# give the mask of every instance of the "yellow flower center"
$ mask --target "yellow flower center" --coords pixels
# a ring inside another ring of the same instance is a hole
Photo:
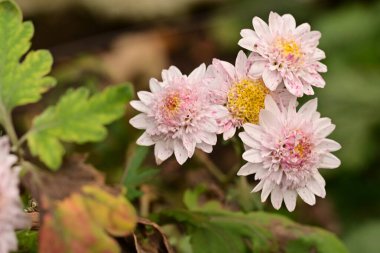
[[[303,144],[304,143],[301,143],[297,144],[294,148],[294,150],[301,158],[304,157],[304,153],[305,149],[304,151],[305,148]]]
[[[177,112],[180,106],[180,102],[179,94],[177,93],[171,93],[173,94],[169,94],[165,99],[164,104],[164,108],[167,112],[172,113],[173,113]]]
[[[289,57],[296,58],[296,59],[301,58],[302,54],[302,52],[298,44],[292,39],[288,40],[282,38],[278,38],[280,39],[277,39],[277,46],[281,49],[282,53],[285,57]]]
[[[262,80],[253,80],[245,79],[235,84],[229,89],[227,97],[227,107],[234,117],[242,121],[242,123],[250,123],[257,124],[259,120],[259,116],[260,110],[264,108],[264,103],[266,95],[269,94],[269,90],[264,84]]]

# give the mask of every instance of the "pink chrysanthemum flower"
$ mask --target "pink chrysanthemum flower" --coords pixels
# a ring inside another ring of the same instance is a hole
[[[295,99],[291,100],[288,107],[279,107],[269,95],[265,102],[265,109],[261,111],[259,125],[247,124],[243,125],[245,132],[238,134],[247,148],[242,158],[248,161],[239,171],[238,175],[244,176],[255,173],[255,179],[260,181],[252,192],[262,191],[260,199],[264,202],[271,193],[271,201],[275,209],[280,209],[283,199],[288,210],[293,211],[296,204],[297,193],[308,205],[314,205],[316,201],[315,195],[321,197],[325,197],[325,181],[317,169],[321,168],[332,169],[340,166],[340,160],[330,153],[341,148],[340,144],[332,140],[325,138],[336,128],[329,118],[321,118],[317,110],[317,99],[313,99],[301,107],[297,113]]]
[[[0,253],[6,253],[17,250],[17,240],[15,232],[15,229],[20,229],[25,228],[29,225],[29,221],[22,209],[22,206],[19,195],[19,190],[18,186],[19,182],[18,175],[19,169],[18,167],[12,168],[13,164],[17,161],[17,157],[9,153],[10,149],[9,142],[7,137],[0,137]]]
[[[211,67],[213,79],[210,82],[211,93],[213,98],[213,102],[225,106],[228,111],[228,115],[219,122],[220,128],[219,133],[223,133],[224,141],[234,136],[236,129],[240,128],[245,123],[250,123],[257,124],[259,121],[259,116],[260,110],[264,108],[264,102],[267,95],[270,94],[279,102],[286,103],[293,96],[283,87],[271,92],[265,85],[260,76],[256,76],[258,71],[250,58],[248,58],[244,52],[240,51],[237,56],[235,66],[227,62],[216,59],[214,59]]]
[[[205,83],[206,72],[206,68],[204,63],[188,76],[182,74],[179,69],[173,66],[162,72],[162,83],[154,79],[150,79],[150,86],[151,92],[143,91],[138,92],[139,101],[132,101],[131,106],[143,113],[141,113],[130,120],[130,124],[136,128],[145,130],[142,136],[137,140],[137,144],[146,146],[155,145],[154,151],[157,163],[160,163],[170,157],[173,153],[180,164],[182,164],[193,155],[195,148],[199,148],[206,152],[212,152],[212,146],[216,144],[217,140],[216,133],[218,130],[217,120],[218,116],[223,110],[222,106],[211,104]]]
[[[289,92],[298,97],[304,96],[302,94],[313,95],[314,93],[312,86],[323,88],[325,84],[324,80],[318,72],[327,72],[327,67],[319,61],[325,58],[325,53],[321,50],[317,48],[321,34],[317,31],[310,31],[310,25],[306,23],[296,27],[296,23],[294,17],[288,14],[281,16],[274,12],[271,12],[269,18],[269,27],[263,20],[258,17],[254,17],[252,22],[254,30],[244,28],[241,32],[242,39],[237,43],[242,47],[255,53],[257,60],[255,63],[261,70],[264,82],[270,90],[275,90],[282,80]]]

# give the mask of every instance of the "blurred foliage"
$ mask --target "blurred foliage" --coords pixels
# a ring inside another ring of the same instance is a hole
[[[38,232],[36,231],[20,231],[15,235],[17,235],[18,245],[18,251],[15,252],[17,253],[37,253],[38,251]]]
[[[128,161],[125,172],[122,179],[124,186],[128,189],[127,193],[127,197],[130,201],[140,197],[143,193],[137,188],[142,184],[152,180],[155,175],[159,172],[157,168],[147,168],[142,166],[142,164],[147,155],[149,151],[149,147],[145,147],[137,146],[133,145],[129,150]]]
[[[169,217],[174,219],[180,224],[185,225],[190,236],[190,243],[192,246],[192,252],[202,253],[247,252],[263,252],[274,253],[278,252],[293,253],[302,253],[314,251],[321,253],[346,253],[348,252],[344,245],[332,234],[321,229],[304,226],[293,222],[279,215],[261,212],[241,213],[228,211],[223,209],[219,202],[215,201],[210,201],[200,205],[198,201],[200,195],[204,190],[201,186],[192,191],[189,190],[184,193],[184,200],[187,210],[175,210],[162,212],[162,217]]]
[[[375,253],[379,252],[380,246],[379,241],[378,243],[380,232],[380,220],[375,220],[377,221],[368,222],[359,226],[345,237],[346,244],[350,248],[351,252],[356,252]]]

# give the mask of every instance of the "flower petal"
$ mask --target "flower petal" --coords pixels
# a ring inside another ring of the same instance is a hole
[[[262,74],[264,70],[267,63],[267,60],[255,60],[252,64],[248,72],[248,75],[254,78],[260,77]]]
[[[130,119],[129,123],[134,127],[138,129],[147,129],[150,124],[150,123],[146,114],[142,113],[141,113]]]
[[[252,21],[252,25],[253,25],[255,31],[259,38],[263,39],[267,41],[269,41],[270,37],[269,27],[268,26],[262,19],[258,17],[254,17]]]
[[[188,153],[186,149],[183,145],[179,140],[175,140],[177,141],[174,141],[174,152],[176,159],[180,165],[184,164],[185,162],[188,158]]]
[[[314,194],[322,198],[324,198],[326,195],[326,193],[324,185],[322,185],[315,180],[310,180],[306,185],[309,190]]]
[[[300,79],[293,74],[291,72],[284,77],[284,83],[289,92],[293,94],[293,95],[297,97],[301,97],[303,94],[303,85]]]
[[[202,79],[204,76],[206,72],[206,66],[204,63],[202,64],[191,72],[188,78],[188,80],[192,83],[199,83]]]
[[[301,188],[299,188],[298,187],[297,192],[299,195],[304,201],[305,202],[310,205],[314,205],[316,202],[315,196],[310,190],[305,187]]]
[[[231,138],[235,135],[236,131],[236,128],[233,126],[231,126],[228,130],[223,133],[223,140],[227,140]]]
[[[294,210],[296,205],[297,195],[296,191],[292,190],[287,190],[283,193],[284,199],[284,201],[287,208],[289,212],[295,211]]]
[[[263,159],[262,155],[261,155],[259,150],[251,149],[249,150],[244,152],[242,156],[244,160],[245,160],[252,163],[260,163],[264,160]]]
[[[264,82],[266,86],[269,90],[274,91],[278,86],[282,80],[282,78],[280,74],[277,70],[272,71],[268,68],[264,70],[263,73],[262,77]]]
[[[280,209],[283,200],[283,196],[282,192],[278,186],[276,186],[271,193],[271,202],[273,206],[276,210]]]
[[[149,84],[150,90],[154,93],[155,93],[161,90],[162,88],[160,84],[157,79],[153,78],[151,78],[149,82]]]
[[[247,57],[245,53],[241,50],[240,50],[237,56],[235,64],[236,72],[238,79],[241,80],[245,78],[246,78],[248,70],[247,67]]]
[[[337,142],[333,140],[329,139],[323,139],[317,146],[316,148],[323,151],[333,152],[338,150],[341,149],[341,145]]]
[[[213,146],[206,143],[202,142],[203,143],[198,143],[197,142],[196,147],[207,153],[211,153],[213,148],[211,147]]]
[[[142,112],[146,113],[150,111],[150,108],[146,105],[140,101],[138,100],[134,100],[130,102],[130,105],[135,109],[141,112]]]
[[[257,170],[261,168],[262,168],[262,164],[257,164],[247,163],[241,167],[237,173],[238,176],[245,176],[256,173]]]
[[[312,99],[307,102],[299,109],[298,114],[303,114],[303,118],[309,120],[310,120],[313,115],[313,113],[317,111],[318,102],[317,98],[313,98],[315,99]]]
[[[151,139],[150,135],[145,132],[137,139],[136,143],[141,146],[150,146],[156,143]]]
[[[151,92],[145,91],[141,91],[137,92],[137,94],[138,97],[144,104],[149,105],[150,105],[150,104],[153,100],[153,94]]]
[[[264,202],[265,202],[271,192],[276,185],[270,180],[265,180],[263,186],[261,196],[261,201]]]
[[[334,169],[340,166],[341,162],[340,161],[337,157],[330,153],[326,153],[322,155],[321,154],[319,167],[321,168],[330,169]]]
[[[241,132],[240,134],[239,132],[239,136],[244,144],[252,148],[254,148],[259,149],[261,146],[261,144],[257,141],[251,137],[245,132]]]
[[[154,148],[154,152],[156,159],[157,164],[160,164],[167,159],[173,154],[173,148],[168,145],[169,144],[163,141],[158,141],[160,142],[157,142]]]

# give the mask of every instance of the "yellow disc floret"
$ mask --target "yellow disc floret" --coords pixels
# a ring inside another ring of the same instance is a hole
[[[286,57],[301,58],[302,54],[301,48],[299,46],[293,39],[287,40],[282,38],[278,38],[280,39],[277,39],[277,45],[281,50],[283,55]]]
[[[250,123],[257,124],[259,120],[259,116],[260,110],[264,108],[264,103],[266,95],[269,93],[269,89],[265,86],[262,80],[253,80],[245,79],[235,84],[229,89],[227,97],[227,107],[236,119],[240,119],[242,123]]]

